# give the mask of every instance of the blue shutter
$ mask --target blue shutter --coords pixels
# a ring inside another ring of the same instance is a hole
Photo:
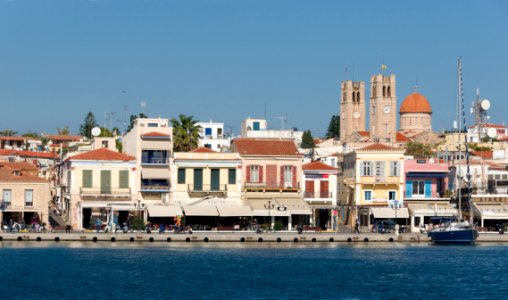
[[[414,183],[410,180],[409,180],[407,181],[406,182],[406,198],[412,198],[413,191],[412,190],[412,183]]]
[[[432,181],[430,180],[426,180],[425,183],[425,198],[431,198],[431,193],[432,189],[431,185]]]

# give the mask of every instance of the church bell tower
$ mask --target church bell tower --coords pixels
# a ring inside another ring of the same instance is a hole
[[[352,134],[356,131],[365,131],[366,125],[366,115],[365,92],[365,82],[362,81],[358,82],[349,81],[342,81],[341,84],[340,118],[340,142],[348,142]]]

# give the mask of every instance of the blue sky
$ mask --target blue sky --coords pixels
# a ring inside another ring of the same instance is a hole
[[[280,121],[274,117],[285,115],[290,119],[285,126],[312,130],[315,136],[324,135],[331,116],[339,111],[339,81],[354,78],[368,82],[372,74],[380,73],[383,60],[388,67],[386,72],[397,75],[397,105],[412,91],[417,77],[420,92],[428,98],[434,111],[433,126],[435,130],[450,129],[455,112],[457,83],[456,59],[462,55],[463,63],[465,96],[469,107],[477,89],[492,102],[491,121],[498,123],[505,121],[508,104],[505,86],[508,81],[508,1],[330,1],[100,1],[54,1],[0,0],[0,129],[10,128],[18,131],[55,132],[57,127],[69,126],[76,133],[88,110],[94,112],[99,122],[103,124],[105,113],[116,112],[114,125],[122,127],[125,105],[129,114],[141,112],[140,101],[147,101],[146,112],[149,116],[171,118],[181,113],[193,115],[197,119],[224,122],[228,128],[238,132],[242,120],[247,117],[265,117],[265,108],[270,127],[280,128]]]

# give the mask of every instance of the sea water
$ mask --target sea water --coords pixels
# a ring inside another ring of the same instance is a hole
[[[276,243],[179,243],[158,244],[126,243],[89,243],[1,242],[0,247],[0,299],[409,299],[432,299],[436,298],[459,299],[506,299],[508,295],[508,245],[434,246],[426,244],[348,244],[314,243],[310,244]]]

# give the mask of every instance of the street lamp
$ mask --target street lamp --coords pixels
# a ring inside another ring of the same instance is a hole
[[[391,207],[395,212],[395,235],[398,235],[399,233],[399,228],[397,214],[397,212],[400,208],[401,210],[401,202],[398,200],[393,200],[392,203]]]
[[[265,209],[268,209],[269,215],[269,231],[272,231],[272,227],[271,214],[271,208],[272,210],[275,206],[272,202],[271,200],[268,200],[267,204],[264,204]]]

